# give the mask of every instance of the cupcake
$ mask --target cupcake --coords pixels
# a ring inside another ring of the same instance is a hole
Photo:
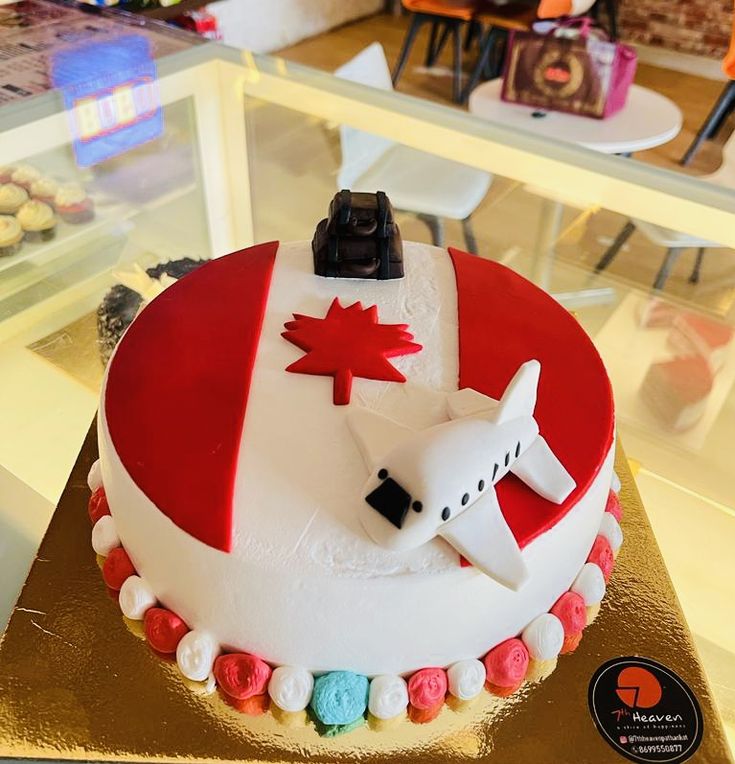
[[[32,183],[41,177],[40,171],[30,165],[23,164],[21,165],[17,165],[11,175],[11,182],[22,187],[27,190],[29,190]]]
[[[26,190],[17,185],[12,183],[8,183],[0,186],[0,214],[13,214],[29,199]]]
[[[25,238],[29,241],[48,241],[55,237],[57,220],[52,208],[47,204],[38,200],[31,200],[23,204],[16,216],[25,234]]]
[[[0,256],[8,256],[16,254],[20,251],[24,234],[20,224],[15,217],[7,215],[0,215]]]
[[[59,186],[56,181],[49,177],[42,177],[31,183],[30,190],[31,197],[52,206]]]
[[[11,182],[11,177],[16,168],[13,166],[7,165],[9,166],[0,166],[0,185]]]
[[[75,183],[68,183],[59,187],[54,202],[58,213],[64,221],[74,224],[82,223],[91,221],[94,217],[94,206],[92,201],[81,186]]]

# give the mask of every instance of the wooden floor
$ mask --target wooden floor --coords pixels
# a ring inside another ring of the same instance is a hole
[[[636,159],[678,171],[702,175],[718,168],[721,155],[720,143],[706,143],[690,167],[684,170],[677,164],[723,87],[720,82],[640,63],[636,78],[637,83],[663,93],[679,105],[684,117],[683,129],[676,139],[658,148],[637,154]],[[375,40],[382,44],[391,65],[397,59],[406,29],[406,19],[382,14],[344,26],[280,51],[283,58],[331,72]],[[487,197],[473,217],[478,235],[480,255],[501,259],[516,247],[523,251],[531,250],[534,227],[527,224],[537,213],[539,199],[521,190],[508,194],[508,179],[496,178]],[[703,281],[697,286],[687,283],[694,257],[693,253],[681,257],[666,287],[667,293],[722,316],[730,314],[735,304],[735,259],[731,250],[717,249],[708,251],[703,267]],[[567,208],[563,228],[569,232],[558,244],[557,253],[561,259],[589,271],[626,220],[604,210],[593,215]],[[428,37],[426,26],[420,34],[398,88],[402,92],[458,108],[451,103],[450,51],[446,49],[435,67],[429,70],[422,65]],[[609,275],[642,287],[651,285],[664,253],[637,232],[609,268]],[[404,221],[406,237],[426,240],[427,232],[415,221]],[[448,243],[463,245],[459,224],[447,223]],[[339,160],[339,139],[334,130],[330,151]],[[293,158],[296,163],[309,161],[302,156]],[[466,71],[473,61],[467,55]]]

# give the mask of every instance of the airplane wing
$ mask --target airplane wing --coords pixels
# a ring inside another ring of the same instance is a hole
[[[498,402],[490,397],[478,392],[472,388],[464,388],[448,395],[447,400],[448,412],[451,420],[462,418],[469,416],[484,416],[491,419],[491,414],[497,409]]]
[[[561,504],[576,486],[575,481],[560,462],[543,437],[538,436],[531,446],[511,465],[511,471],[539,495],[557,504]]]
[[[506,587],[516,590],[523,584],[527,576],[527,571],[517,543],[502,514],[495,491],[491,488],[487,493],[454,519],[441,526],[438,534],[442,537],[477,568]]]

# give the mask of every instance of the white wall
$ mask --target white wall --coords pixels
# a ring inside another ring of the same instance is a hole
[[[352,20],[381,10],[384,6],[384,0],[221,0],[209,6],[210,12],[216,15],[225,44],[257,52],[267,52],[274,51]]]

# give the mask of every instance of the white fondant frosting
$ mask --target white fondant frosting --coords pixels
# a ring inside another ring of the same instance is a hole
[[[92,465],[88,473],[87,482],[89,488],[92,493],[102,486],[102,476],[100,460],[98,458]]]
[[[544,613],[533,620],[522,632],[522,640],[526,646],[531,657],[540,661],[552,660],[558,656],[564,641],[564,631],[562,623],[556,616],[550,613]]]
[[[211,675],[215,661],[220,652],[220,648],[213,636],[206,632],[194,630],[184,635],[178,644],[176,652],[177,663],[182,674],[187,678],[194,681],[205,681]]]
[[[610,512],[605,512],[602,517],[599,534],[606,538],[610,544],[613,552],[616,553],[621,547],[623,540],[623,532],[616,518]]]
[[[477,696],[483,688],[486,678],[486,670],[482,661],[475,659],[465,659],[452,664],[447,670],[449,691],[453,696],[461,700],[469,700]]]
[[[603,598],[605,593],[606,587],[604,576],[599,566],[593,563],[585,563],[571,586],[572,591],[582,596],[586,606],[590,606],[598,604]]]
[[[404,279],[384,282],[315,278],[309,242],[279,245],[251,383],[235,481],[232,552],[225,553],[201,543],[174,525],[130,478],[111,441],[103,405],[97,420],[104,486],[120,538],[135,567],[165,607],[178,614],[192,629],[206,631],[229,649],[256,654],[276,666],[301,666],[310,671],[350,670],[372,677],[383,674],[405,674],[427,666],[445,666],[484,654],[494,645],[521,632],[537,615],[547,612],[580,572],[598,531],[611,482],[613,454],[611,450],[585,494],[555,526],[526,545],[520,554],[529,578],[516,592],[471,567],[459,567],[457,552],[441,537],[412,550],[398,551],[378,547],[364,531],[359,518],[367,470],[348,425],[348,413],[360,409],[380,414],[416,432],[447,421],[447,396],[458,389],[458,347],[456,281],[449,253],[431,246],[404,243]],[[405,385],[355,377],[350,406],[332,406],[332,378],[287,373],[283,370],[303,353],[280,335],[293,313],[322,316],[336,296],[347,307],[359,299],[364,306],[377,305],[380,323],[407,323],[423,351],[390,360],[407,378]]]
[[[268,690],[269,695],[273,702],[281,709],[288,712],[297,712],[305,709],[308,705],[312,695],[314,683],[314,679],[311,673],[304,668],[289,666],[281,666],[274,670],[269,681]]]
[[[390,719],[406,711],[409,701],[407,683],[402,677],[395,675],[379,675],[370,682],[368,708],[372,715],[379,719]]]
[[[153,592],[146,582],[140,576],[134,575],[127,578],[120,589],[119,596],[119,603],[121,610],[126,617],[132,620],[142,620],[147,610],[156,605],[157,599]]]
[[[91,538],[92,547],[97,554],[102,556],[106,556],[114,549],[120,545],[120,541],[113,518],[109,514],[99,518],[93,527]]]

